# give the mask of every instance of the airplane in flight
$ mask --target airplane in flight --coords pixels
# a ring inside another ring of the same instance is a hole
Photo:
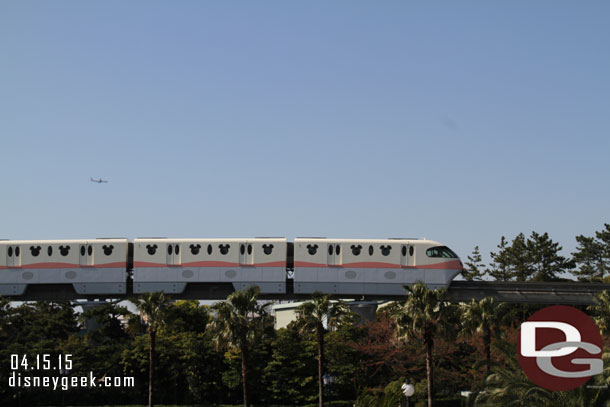
[[[92,182],[99,183],[108,183],[108,181],[106,180],[100,179],[102,178],[98,179],[95,179],[91,177],[90,179]]]

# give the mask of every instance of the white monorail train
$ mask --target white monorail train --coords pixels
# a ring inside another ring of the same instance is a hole
[[[0,241],[0,295],[22,295],[30,284],[72,284],[77,294],[90,295],[126,294],[128,277],[133,279],[133,293],[160,291],[181,294],[189,283],[231,283],[236,290],[257,284],[263,294],[286,294],[287,279],[291,270],[294,294],[306,294],[318,291],[333,294],[364,295],[399,295],[405,293],[404,286],[420,281],[432,288],[448,287],[453,278],[463,269],[462,263],[454,252],[439,242],[422,239],[353,239],[297,238],[292,243],[283,238],[221,239],[190,239],[138,238],[133,243],[126,239],[59,240],[42,240]]]

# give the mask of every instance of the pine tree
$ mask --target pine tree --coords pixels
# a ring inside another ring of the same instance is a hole
[[[526,281],[530,279],[534,273],[534,271],[531,265],[532,261],[532,253],[529,249],[528,243],[525,238],[524,233],[519,233],[512,242],[511,246],[507,248],[507,257],[509,258],[510,266],[512,270],[512,276],[518,281]]]
[[[531,271],[532,280],[537,281],[551,281],[559,279],[558,275],[564,273],[569,269],[573,267],[571,262],[558,253],[563,249],[558,243],[554,242],[549,238],[548,233],[540,234],[533,231],[526,244],[529,264],[528,267]]]
[[[610,224],[605,224],[605,230],[596,233],[596,237],[588,237],[581,235],[575,237],[578,243],[577,252],[572,253],[573,261],[580,267],[575,273],[581,281],[602,281],[610,271]]]
[[[560,279],[560,274],[564,273],[573,267],[573,262],[568,260],[559,254],[562,248],[559,244],[550,239],[548,233],[540,234],[534,231],[527,240],[523,233],[518,234],[509,245],[503,235],[497,253],[490,253],[492,260],[488,273],[497,280],[504,281],[514,280],[519,281],[551,281]]]
[[[502,235],[500,244],[497,246],[500,252],[496,253],[492,252],[490,254],[492,261],[490,265],[490,269],[487,269],[486,272],[497,281],[508,281],[513,277],[511,266],[512,262],[509,255],[507,243],[506,238]]]
[[[479,246],[475,246],[473,250],[472,255],[467,257],[468,261],[465,263],[467,267],[461,274],[465,279],[469,281],[476,280],[481,280],[485,273],[485,264],[482,263],[482,259],[481,255],[479,251]]]

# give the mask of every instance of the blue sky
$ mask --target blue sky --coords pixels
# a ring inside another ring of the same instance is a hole
[[[464,259],[477,244],[486,256],[505,234],[511,240],[518,232],[547,232],[570,253],[578,234],[591,235],[610,221],[610,136],[610,31],[608,2],[515,1],[511,2],[365,2],[361,1],[261,2],[60,1],[50,2],[0,2],[0,135],[3,182],[0,203],[0,237],[14,239],[163,236],[176,237],[309,236],[348,237],[427,237],[447,243]],[[90,176],[108,178],[109,184],[91,184]]]

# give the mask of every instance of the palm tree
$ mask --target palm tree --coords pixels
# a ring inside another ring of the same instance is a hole
[[[218,350],[227,348],[238,350],[241,357],[241,366],[243,401],[244,407],[248,407],[248,359],[250,351],[261,335],[273,328],[273,319],[268,312],[269,303],[259,304],[258,297],[260,290],[258,286],[251,286],[244,290],[235,292],[229,295],[226,301],[215,304],[212,309],[216,316],[211,325],[215,345]]]
[[[323,407],[323,385],[324,363],[324,335],[325,331],[324,324],[325,320],[328,327],[337,326],[353,319],[353,317],[344,303],[340,302],[331,302],[330,295],[325,295],[319,292],[314,292],[312,296],[312,301],[306,302],[297,307],[296,311],[297,319],[297,323],[301,332],[315,332],[318,346],[318,376],[319,398],[319,406]]]
[[[146,324],[149,335],[149,379],[148,402],[148,406],[152,407],[153,381],[153,363],[156,334],[159,328],[165,323],[164,318],[166,310],[170,303],[170,298],[161,292],[155,292],[153,293],[145,293],[140,297],[129,301],[136,305]]]
[[[542,407],[561,407],[565,406],[576,407],[607,407],[610,394],[607,384],[609,379],[610,369],[606,369],[603,374],[593,377],[593,386],[583,386],[567,391],[552,391],[539,387],[528,379],[519,365],[514,348],[514,344],[499,339],[493,346],[503,355],[503,363],[492,362],[492,373],[486,377],[484,389],[476,395],[475,406],[486,407],[504,406],[525,407],[535,406]]]
[[[421,282],[410,287],[404,286],[409,292],[409,298],[397,307],[392,317],[397,325],[397,337],[409,340],[422,340],[426,350],[426,356],[428,399],[428,407],[432,407],[433,397],[433,357],[434,341],[436,337],[450,338],[455,332],[454,307],[449,303],[445,301],[446,289],[430,290]]]
[[[482,334],[486,364],[486,377],[489,373],[489,363],[491,359],[491,344],[492,334],[501,322],[504,307],[503,303],[495,305],[493,297],[487,297],[478,302],[473,299],[471,303],[467,304],[460,304],[460,309],[462,328],[463,332],[471,334],[477,333]]]

